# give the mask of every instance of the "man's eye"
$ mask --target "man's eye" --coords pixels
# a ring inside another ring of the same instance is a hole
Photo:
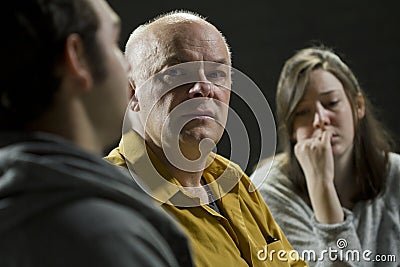
[[[211,72],[210,71],[207,75],[207,78],[211,79],[215,79],[224,78],[226,77],[226,73],[222,71],[218,70],[215,71]]]
[[[184,70],[181,68],[170,68],[164,71],[164,75],[170,76],[174,77],[184,75]]]

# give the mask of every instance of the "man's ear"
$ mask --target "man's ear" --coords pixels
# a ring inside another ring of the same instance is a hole
[[[131,100],[130,109],[135,112],[138,112],[140,109],[139,103],[136,94],[136,86],[134,82],[130,78],[129,81],[131,89],[130,98]]]
[[[356,100],[357,110],[357,115],[359,120],[361,120],[365,115],[365,103],[364,96],[360,93],[359,92]]]
[[[68,72],[73,79],[75,81],[81,85],[79,88],[87,91],[91,89],[93,85],[93,79],[92,75],[91,70],[87,61],[87,57],[82,39],[78,34],[72,34],[67,37],[65,45],[65,66],[66,72]]]

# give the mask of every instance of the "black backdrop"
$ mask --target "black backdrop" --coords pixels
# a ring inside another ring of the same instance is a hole
[[[397,119],[399,115],[400,77],[400,66],[399,37],[400,16],[396,1],[341,0],[329,1],[314,0],[294,1],[276,0],[229,2],[205,0],[199,1],[180,1],[176,0],[166,1],[144,0],[140,1],[126,0],[109,0],[110,4],[122,19],[121,46],[122,50],[132,29],[160,14],[179,9],[192,11],[204,16],[225,34],[232,51],[233,67],[245,73],[261,88],[275,113],[275,90],[280,71],[284,63],[295,51],[313,43],[322,43],[333,48],[348,64],[352,68],[364,90],[380,112],[379,118],[388,126],[399,144],[400,124]],[[258,147],[259,133],[250,130],[251,152],[246,172],[250,173],[252,168],[257,162],[260,152]],[[246,117],[246,128],[257,129],[256,121],[247,119],[248,109],[233,98],[231,104],[235,110]],[[220,153],[229,157],[229,142],[225,135],[218,148]]]

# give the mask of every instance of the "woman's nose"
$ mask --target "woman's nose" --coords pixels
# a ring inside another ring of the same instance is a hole
[[[323,129],[328,125],[330,124],[330,120],[326,110],[322,107],[318,107],[316,111],[314,116],[313,123],[313,127],[315,128],[319,128]]]

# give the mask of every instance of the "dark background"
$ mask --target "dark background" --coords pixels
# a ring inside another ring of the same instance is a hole
[[[225,35],[232,51],[233,67],[241,71],[251,78],[261,89],[275,113],[275,90],[280,71],[284,63],[294,52],[311,44],[323,44],[334,49],[352,69],[366,93],[379,112],[379,117],[389,129],[399,144],[400,123],[397,118],[400,104],[400,66],[399,37],[400,15],[397,1],[336,0],[332,1],[315,0],[291,1],[282,1],[276,0],[229,2],[205,0],[199,1],[164,1],[144,0],[140,1],[126,0],[109,0],[110,4],[120,16],[122,21],[121,48],[123,49],[131,31],[140,25],[163,13],[179,9],[192,11],[204,16]],[[258,147],[259,137],[256,122],[250,119],[249,110],[233,97],[231,106],[245,118],[246,126],[250,129],[251,155],[246,171],[249,175],[253,166],[257,163],[260,152]],[[219,148],[219,153],[229,157],[229,142],[225,136]]]

